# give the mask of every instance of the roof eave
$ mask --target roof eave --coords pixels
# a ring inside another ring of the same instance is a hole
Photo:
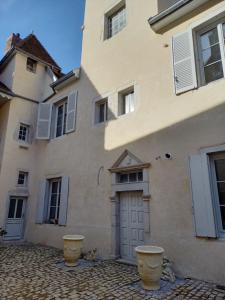
[[[46,62],[35,56],[17,47],[12,47],[5,55],[0,62],[0,71],[4,68],[13,56],[18,52],[20,52],[41,63],[48,66],[58,70],[59,71],[61,71],[61,68]]]
[[[159,32],[161,30],[165,27],[191,12],[200,6],[211,0],[181,0],[176,3],[167,9],[154,16],[150,18],[149,19],[148,21],[151,27],[155,32]]]
[[[80,68],[78,68],[73,70],[68,73],[51,84],[50,87],[54,89],[52,90],[59,90],[63,88],[72,82],[73,82],[79,79],[80,77]]]

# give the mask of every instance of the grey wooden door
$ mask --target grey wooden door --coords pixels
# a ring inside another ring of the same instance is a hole
[[[25,198],[17,197],[11,197],[10,200],[9,206],[8,217],[6,223],[6,230],[7,234],[4,237],[5,240],[11,240],[20,239],[23,237],[24,221],[24,217],[26,200]]]
[[[120,194],[120,254],[122,259],[129,261],[135,261],[136,255],[134,249],[136,246],[144,244],[144,208],[142,196],[142,192],[125,192]]]

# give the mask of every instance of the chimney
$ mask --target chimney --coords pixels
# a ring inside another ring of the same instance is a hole
[[[18,34],[12,33],[7,40],[5,50],[5,54],[13,47],[21,41],[20,35],[21,34],[17,33]]]

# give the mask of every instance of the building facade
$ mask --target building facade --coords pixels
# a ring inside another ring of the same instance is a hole
[[[134,246],[142,244],[155,244],[163,247],[167,256],[174,262],[175,271],[182,276],[190,276],[221,283],[225,280],[224,240],[225,236],[225,139],[224,126],[225,120],[224,91],[225,58],[224,51],[225,29],[225,1],[188,0],[184,1],[148,1],[126,0],[87,0],[83,30],[83,44],[81,68],[62,76],[56,63],[38,54],[31,56],[16,48],[16,53],[6,64],[3,58],[0,80],[4,85],[1,89],[0,126],[1,130],[0,159],[1,224],[8,232],[4,239],[24,238],[28,241],[62,247],[62,235],[69,233],[85,234],[85,249],[97,248],[100,256],[106,258],[119,258],[125,261],[135,261]],[[39,56],[35,75],[25,68],[34,68],[34,63],[27,58],[35,60]]]

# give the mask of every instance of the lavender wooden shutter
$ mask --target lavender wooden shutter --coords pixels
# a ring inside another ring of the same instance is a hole
[[[40,103],[39,105],[38,114],[38,118],[37,129],[36,138],[46,140],[50,138],[50,130],[51,122],[52,108],[52,104],[48,103]]]
[[[177,35],[173,37],[172,42],[173,57],[174,77],[175,92],[178,94],[188,91],[197,87],[197,82],[195,62],[192,31],[187,31]]]
[[[215,238],[217,236],[213,205],[213,202],[211,190],[208,156],[206,155],[192,155],[190,158],[190,166],[191,184],[192,192],[193,208],[195,224],[196,231],[196,235],[200,237],[211,237]]]

